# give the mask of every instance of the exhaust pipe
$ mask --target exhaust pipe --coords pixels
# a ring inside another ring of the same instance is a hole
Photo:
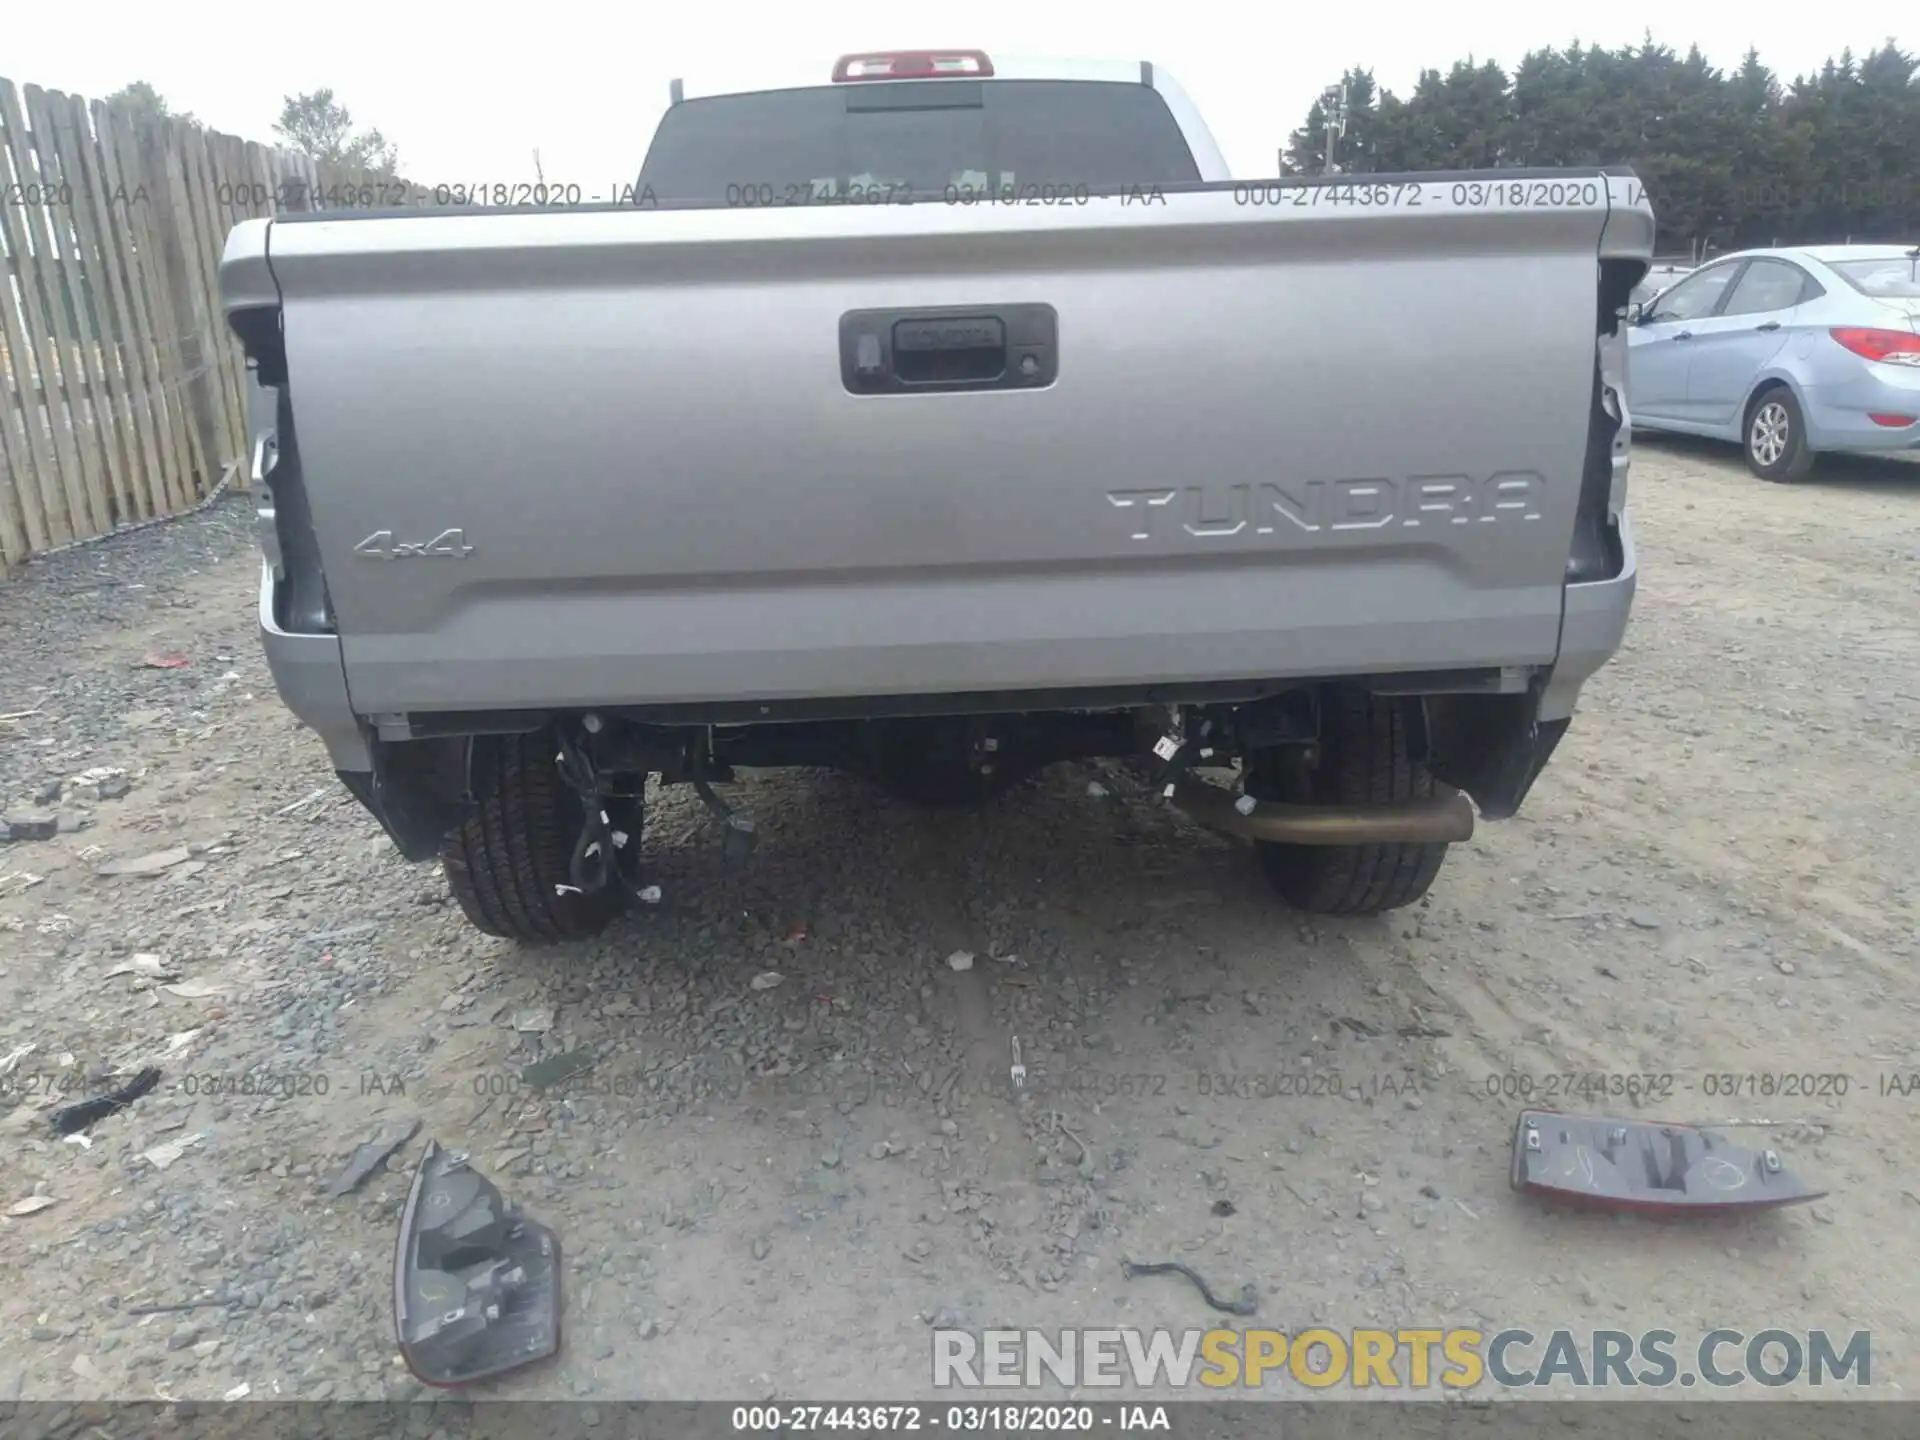
[[[1416,843],[1453,843],[1468,840],[1474,832],[1475,811],[1465,795],[1454,789],[1432,799],[1363,807],[1304,806],[1238,796],[1188,774],[1176,779],[1172,802],[1206,827],[1248,840],[1295,844],[1346,845],[1399,842]]]

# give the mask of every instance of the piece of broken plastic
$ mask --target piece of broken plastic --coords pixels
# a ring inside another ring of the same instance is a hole
[[[746,861],[753,854],[757,844],[757,830],[753,819],[733,812],[726,817],[722,833],[722,851],[724,860],[738,862]]]
[[[1735,1145],[1711,1130],[1685,1125],[1524,1110],[1519,1117],[1514,1138],[1511,1183],[1515,1189],[1574,1202],[1622,1210],[1699,1213],[1774,1207],[1818,1199],[1826,1195],[1787,1169],[1776,1151]]]
[[[527,1218],[462,1157],[428,1143],[403,1211],[395,1267],[395,1316],[399,1347],[410,1372],[424,1384],[439,1387],[465,1385],[554,1356],[560,1345],[560,1248],[556,1235]]]

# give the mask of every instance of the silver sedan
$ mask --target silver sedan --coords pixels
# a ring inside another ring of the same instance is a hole
[[[1654,297],[1630,308],[1628,402],[1634,427],[1721,439],[1742,445],[1750,469],[1764,480],[1789,481],[1805,476],[1820,451],[1920,451],[1920,246],[1852,245],[1749,250],[1717,259]]]

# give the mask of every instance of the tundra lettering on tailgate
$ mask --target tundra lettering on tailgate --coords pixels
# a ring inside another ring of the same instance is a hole
[[[1132,528],[1132,539],[1146,540],[1179,532],[1204,539],[1273,534],[1284,524],[1304,533],[1335,532],[1539,520],[1545,487],[1544,477],[1532,471],[1501,471],[1482,479],[1460,474],[1308,481],[1290,488],[1274,482],[1105,491],[1105,500]]]

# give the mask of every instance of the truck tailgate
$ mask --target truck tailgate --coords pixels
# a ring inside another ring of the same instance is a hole
[[[1037,690],[1545,663],[1555,658],[1595,372],[1598,261],[1610,224],[1645,256],[1652,224],[1634,184],[1592,172],[1540,187],[1395,182],[1373,206],[1307,188],[1210,187],[1057,206],[919,204],[711,210],[624,209],[278,220],[232,237],[228,267],[263,249],[279,300],[301,465],[355,708],[362,713]],[[1026,388],[855,394],[842,370],[843,319],[857,310],[1015,316],[1019,306],[1052,307],[1058,373]]]

